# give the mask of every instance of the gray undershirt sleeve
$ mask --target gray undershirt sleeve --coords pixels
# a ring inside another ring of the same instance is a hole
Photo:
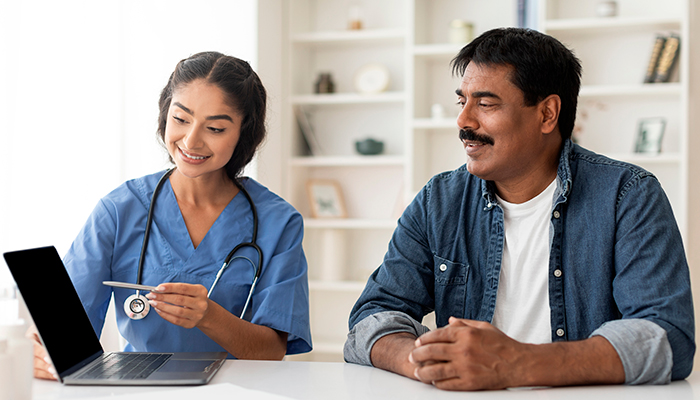
[[[372,366],[370,355],[374,343],[382,337],[392,333],[406,332],[410,333],[418,337],[430,330],[405,313],[394,311],[384,311],[368,316],[355,325],[348,335],[344,348],[344,357],[346,362],[370,366]]]
[[[638,319],[625,319],[607,322],[593,332],[590,336],[601,336],[607,339],[615,349],[621,359],[625,373],[625,384],[665,384],[671,381],[673,362],[672,349],[668,340],[666,331],[657,324],[648,320]]]

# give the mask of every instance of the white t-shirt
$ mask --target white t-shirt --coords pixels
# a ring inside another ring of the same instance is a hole
[[[556,178],[542,193],[527,202],[519,204],[508,203],[499,197],[499,203],[504,211],[504,222],[505,240],[495,310],[492,324],[510,337],[521,342],[538,344],[551,342],[551,327],[549,297],[549,261],[550,247],[549,243],[550,217],[556,184]]]

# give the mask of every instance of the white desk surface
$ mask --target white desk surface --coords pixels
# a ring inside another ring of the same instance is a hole
[[[350,399],[354,400],[393,399],[409,400],[414,399],[506,399],[525,400],[534,399],[581,400],[585,399],[644,400],[681,400],[700,399],[700,371],[695,372],[686,380],[673,382],[669,385],[626,386],[622,385],[555,388],[521,389],[465,393],[442,391],[430,386],[398,375],[374,368],[342,363],[283,361],[254,361],[228,360],[208,385],[231,384],[244,388],[266,393],[302,400]],[[172,398],[187,398],[193,400],[211,400],[211,393],[205,393],[204,389],[213,391],[214,387],[119,387],[97,386],[90,387],[64,386],[56,382],[34,379],[32,400],[95,399],[103,398],[107,400],[112,396],[141,394],[140,398],[148,399],[149,392],[175,391],[181,396],[162,396]],[[230,396],[212,396],[229,399],[237,398],[233,389]],[[247,394],[246,400],[256,398]],[[205,398],[197,399],[199,393]],[[231,391],[231,387],[220,386]]]

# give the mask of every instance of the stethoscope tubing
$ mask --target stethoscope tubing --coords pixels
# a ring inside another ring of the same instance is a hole
[[[218,282],[224,271],[229,265],[231,261],[237,258],[243,258],[250,262],[255,271],[253,281],[240,316],[243,319],[258,281],[261,275],[263,260],[263,254],[262,250],[257,244],[258,222],[258,216],[256,207],[251,197],[247,191],[238,180],[234,180],[234,184],[236,185],[246,198],[251,208],[253,215],[253,232],[251,241],[239,243],[229,252],[217,274],[213,283],[208,292],[207,297],[210,298],[213,290]],[[164,173],[159,180],[152,195],[147,216],[146,227],[140,253],[137,274],[137,284],[141,284],[142,274],[146,251],[150,235],[150,231],[155,207],[156,197],[165,181],[174,172],[174,167]],[[251,247],[258,253],[258,262],[256,266],[249,258],[240,256],[234,257],[235,253],[243,247]],[[140,291],[136,290],[136,299],[140,298]],[[133,319],[139,319],[144,317],[136,318],[129,316]],[[129,302],[133,295],[126,300]]]

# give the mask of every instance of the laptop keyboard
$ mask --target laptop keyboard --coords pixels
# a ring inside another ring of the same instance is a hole
[[[145,379],[156,370],[172,356],[172,354],[132,353],[111,353],[107,355],[98,363],[77,376],[76,379],[88,379],[92,380],[115,379]]]

